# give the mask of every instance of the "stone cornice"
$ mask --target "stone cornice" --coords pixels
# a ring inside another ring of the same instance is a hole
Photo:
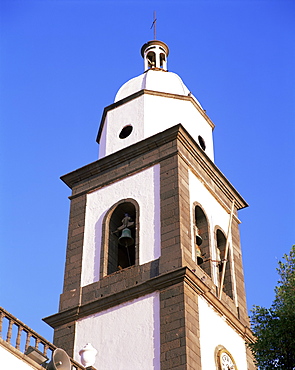
[[[207,122],[213,130],[215,128],[214,124],[206,113],[200,106],[192,96],[188,96],[168,93],[155,91],[146,89],[143,89],[139,91],[104,108],[96,140],[98,144],[99,143],[103,128],[106,116],[109,111],[114,109],[145,94],[157,96],[169,98],[181,100],[190,101],[203,117]]]
[[[203,169],[206,174],[212,179],[214,183],[226,196],[230,201],[234,200],[237,209],[241,209],[247,207],[248,205],[238,192],[217,167],[204,152],[200,150],[195,141],[188,135],[184,135],[180,129],[178,136],[179,140],[182,144],[189,152],[194,159]],[[223,208],[228,208],[228,213],[230,213],[230,208],[225,205],[224,204],[217,195],[215,190],[211,188],[205,179],[194,169],[194,165],[180,150],[179,155],[188,165],[192,172],[200,179],[202,183],[210,192],[217,200],[220,203],[225,207]]]
[[[248,342],[254,342],[254,337],[249,327],[242,324],[238,318],[211,292],[209,287],[203,282],[187,267],[183,267],[150,279],[140,284],[126,288],[117,293],[114,293],[104,297],[99,298],[93,301],[53,315],[42,319],[53,328],[60,327],[60,326],[97,313],[126,302],[179,283],[183,282],[206,300],[220,316],[222,316],[233,329]]]
[[[124,171],[117,171],[115,176],[110,179],[107,179],[95,185],[87,187],[82,191],[74,189],[72,196],[73,197],[95,190],[102,187],[150,167],[166,158],[177,153],[187,162],[193,171],[194,166],[185,155],[183,148],[187,150],[193,158],[201,167],[204,172],[210,177],[213,182],[224,194],[229,201],[235,200],[237,210],[249,206],[246,202],[222,173],[186,131],[180,123],[162,132],[132,145],[63,176],[60,178],[72,189],[79,184],[88,181],[95,177],[124,165]],[[145,154],[162,146],[172,141],[176,141],[175,145],[168,151],[162,154],[160,158],[145,161],[135,167],[125,165],[125,164],[137,159]],[[213,190],[209,188],[210,191],[216,194]],[[204,185],[207,182],[203,181]]]
[[[96,176],[106,171],[108,171],[119,166],[123,163],[139,157],[143,155],[148,151],[155,149],[164,144],[177,138],[178,129],[176,129],[182,125],[176,125],[176,126],[148,138],[100,159],[76,170],[61,177],[61,180],[72,189],[74,185],[82,181],[87,180],[93,176]],[[138,168],[135,172],[137,172],[154,164],[153,161],[146,165]],[[131,174],[126,172],[121,174],[112,182]],[[169,156],[174,154],[172,152]],[[107,185],[105,183],[101,186]]]
[[[224,317],[227,323],[233,328],[248,342],[254,342],[254,336],[252,332],[248,326],[243,325],[235,315],[227,308],[223,305],[222,301],[217,298],[211,291],[206,284],[201,281],[189,268],[186,268],[186,273],[184,277],[184,282],[189,286],[209,303],[220,316]]]

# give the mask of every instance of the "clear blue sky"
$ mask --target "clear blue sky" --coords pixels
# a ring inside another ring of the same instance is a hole
[[[112,102],[119,87],[129,79],[144,72],[140,49],[145,42],[153,38],[152,24],[153,10],[157,11],[157,38],[167,43],[170,48],[168,69],[180,75],[184,82],[201,103],[216,126],[214,133],[216,164],[251,206],[239,212],[248,304],[251,309],[253,304],[269,306],[274,298],[273,290],[278,278],[276,271],[277,261],[295,244],[295,151],[295,2],[291,0],[200,0],[184,1],[14,0],[0,0],[1,32],[0,113],[1,229],[0,304],[47,339],[52,340],[52,331],[40,318],[56,313],[62,286],[67,234],[70,190],[59,180],[60,176],[96,160],[98,149],[95,140],[103,109]]]

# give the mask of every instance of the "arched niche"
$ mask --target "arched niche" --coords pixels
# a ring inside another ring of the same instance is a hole
[[[103,223],[103,236],[101,256],[101,278],[139,263],[139,252],[138,248],[139,242],[139,235],[138,231],[139,221],[139,207],[137,202],[133,199],[125,199],[118,202],[110,208],[105,217]],[[126,236],[126,225],[128,230],[127,233],[130,237],[128,245],[121,241],[122,233]]]
[[[154,51],[149,51],[147,55],[148,69],[155,68],[156,66],[156,55]]]
[[[230,249],[229,247],[227,257],[225,260],[226,239],[225,235],[220,229],[216,229],[216,242],[217,250],[218,270],[218,277],[219,285],[221,284],[222,270],[225,262],[226,262],[225,266],[225,273],[224,278],[223,285],[222,289],[227,295],[233,299],[232,275],[231,270],[231,256]]]
[[[212,273],[211,272],[211,255],[209,227],[208,220],[201,206],[196,203],[194,205],[194,243],[196,250],[195,249],[196,255],[196,261],[201,268],[211,277]],[[201,252],[203,262],[201,264],[197,257],[198,251]],[[201,239],[201,244],[197,241]]]
[[[160,68],[165,69],[167,69],[166,61],[166,57],[164,53],[160,53]]]

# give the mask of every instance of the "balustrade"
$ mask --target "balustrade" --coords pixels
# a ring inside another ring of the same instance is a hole
[[[27,351],[28,347],[30,346],[40,351],[47,358],[51,359],[53,351],[57,348],[54,345],[38,334],[8,312],[1,307],[0,308],[0,338],[10,345],[23,353]],[[84,370],[85,368],[70,358],[72,370]]]

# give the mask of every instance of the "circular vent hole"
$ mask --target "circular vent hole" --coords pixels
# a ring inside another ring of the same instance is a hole
[[[199,135],[198,137],[198,141],[201,148],[202,148],[205,152],[206,146],[204,139]]]
[[[119,136],[120,139],[124,139],[128,137],[131,133],[133,129],[132,125],[128,125],[124,127],[123,128],[120,133]]]

